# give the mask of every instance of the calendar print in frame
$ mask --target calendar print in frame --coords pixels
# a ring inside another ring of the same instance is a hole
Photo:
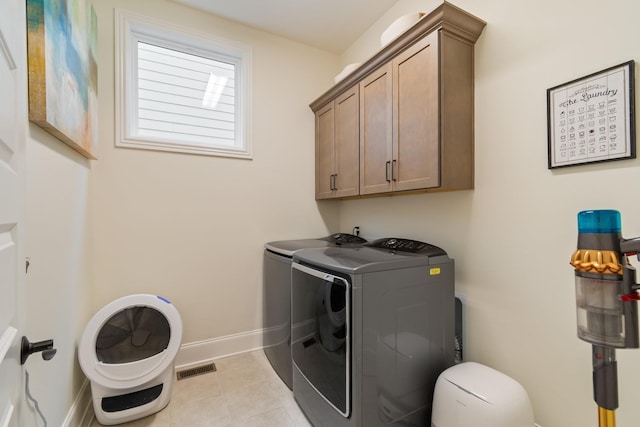
[[[635,158],[635,139],[634,60],[624,63],[552,88],[547,90],[548,142],[548,169],[591,163]]]

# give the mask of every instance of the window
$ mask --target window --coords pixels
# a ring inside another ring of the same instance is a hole
[[[125,147],[243,158],[251,158],[250,116],[250,91],[249,80],[251,61],[251,50],[245,46],[206,35],[190,33],[166,23],[118,10],[116,16],[117,39],[116,44],[116,146]]]

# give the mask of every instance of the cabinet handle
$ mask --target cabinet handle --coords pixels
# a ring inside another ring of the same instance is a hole
[[[391,162],[389,161],[388,160],[385,164],[386,170],[386,180],[387,182],[391,182],[390,175],[391,175],[390,170],[391,166]]]
[[[336,185],[336,180],[337,174],[333,174],[331,175],[330,176],[330,190],[337,190]]]
[[[397,160],[393,160],[392,163],[392,179],[394,182],[397,181],[398,172],[397,167]]]

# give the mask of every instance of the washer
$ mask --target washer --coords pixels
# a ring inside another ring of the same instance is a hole
[[[366,243],[366,239],[350,234],[338,233],[323,238],[281,241],[272,242],[265,244],[263,270],[263,323],[265,331],[263,341],[265,354],[275,371],[287,386],[292,390],[292,372],[290,340],[291,280],[291,270],[292,256],[296,251],[307,248],[349,247],[356,246]]]
[[[386,238],[355,248],[332,248],[304,249],[293,253],[292,278],[292,327],[293,393],[298,404],[315,427],[335,427],[430,426],[431,405],[435,383],[439,374],[455,363],[454,261],[441,248],[415,240]]]

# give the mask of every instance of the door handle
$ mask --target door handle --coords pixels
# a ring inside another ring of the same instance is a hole
[[[385,164],[386,172],[385,170],[386,176],[386,180],[387,182],[391,182],[391,172],[390,174],[391,162],[389,161],[388,160]]]
[[[57,349],[53,348],[53,340],[51,339],[32,343],[28,340],[26,336],[23,336],[21,343],[21,356],[20,354],[21,365],[23,365],[31,354],[38,352],[42,352],[42,357],[44,361],[50,360],[56,355]]]
[[[330,174],[330,190],[337,190],[336,185],[336,174],[332,174],[331,176]]]
[[[397,181],[398,170],[397,169],[397,160],[394,160],[393,159],[391,168],[392,172],[392,179],[393,181]]]

